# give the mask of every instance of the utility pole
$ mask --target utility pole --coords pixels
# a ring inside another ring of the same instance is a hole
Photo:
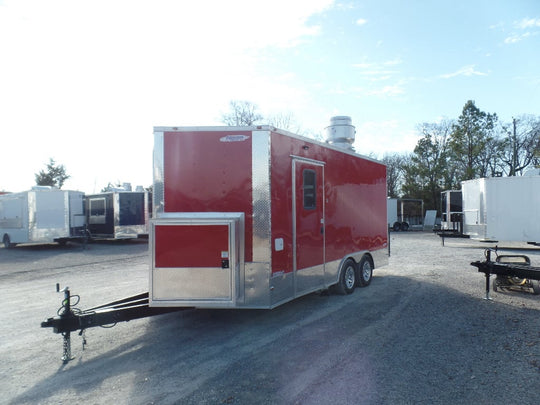
[[[517,144],[516,123],[516,120],[513,116],[512,121],[513,119],[513,124],[512,145],[512,162],[511,169],[509,175],[512,176],[516,176],[516,168],[518,164],[517,159],[517,149],[518,145]]]

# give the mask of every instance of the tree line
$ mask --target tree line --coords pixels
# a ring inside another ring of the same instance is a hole
[[[460,190],[462,181],[484,177],[519,176],[528,170],[540,166],[540,116],[525,115],[515,118],[509,123],[501,122],[496,114],[484,112],[476,106],[474,101],[470,100],[465,103],[461,115],[456,120],[448,119],[435,123],[423,123],[417,127],[421,136],[411,154],[387,154],[381,159],[387,166],[388,196],[395,198],[409,198],[424,199],[425,209],[440,209],[440,192],[446,190]]]
[[[500,121],[496,113],[488,113],[481,110],[476,106],[474,101],[470,100],[465,103],[461,115],[456,119],[447,119],[434,123],[425,123],[418,125],[418,131],[421,136],[412,153],[385,154],[381,160],[387,165],[387,185],[389,197],[422,199],[426,209],[440,209],[440,192],[446,190],[460,190],[462,181],[484,177],[522,175],[526,170],[540,166],[540,116],[524,115],[514,118],[509,123]],[[262,121],[264,117],[259,113],[257,105],[251,102],[234,100],[230,102],[229,111],[221,116],[223,123],[229,126],[250,126]],[[65,167],[50,159],[46,169],[36,174],[36,184],[61,187],[68,178]],[[276,127],[321,140],[319,135],[314,135],[302,130],[295,121],[292,113],[282,113],[266,118],[267,123]]]
[[[387,184],[389,197],[422,199],[426,209],[440,209],[440,192],[446,190],[460,190],[462,181],[484,177],[521,175],[528,169],[540,166],[540,116],[523,115],[507,123],[500,121],[496,113],[487,113],[478,108],[472,99],[465,103],[461,115],[456,119],[446,119],[436,123],[423,123],[417,127],[421,137],[412,153],[398,154],[387,154],[381,159],[387,166]],[[263,116],[259,112],[256,104],[246,101],[230,101],[230,111],[222,116],[222,120],[226,125],[233,126],[252,125],[263,120]],[[299,130],[291,127],[295,125],[291,114],[281,114],[267,119],[269,124],[280,128],[302,134]],[[306,136],[314,136],[305,132]]]

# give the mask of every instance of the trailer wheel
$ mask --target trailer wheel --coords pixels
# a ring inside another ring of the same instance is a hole
[[[373,265],[369,257],[363,256],[358,266],[357,275],[356,280],[357,278],[357,285],[361,287],[366,287],[371,283],[373,271]]]
[[[3,239],[3,243],[5,248],[7,249],[12,248],[16,245],[15,243],[11,243],[10,238],[8,234],[4,234]]]
[[[357,266],[353,259],[347,259],[344,264],[341,272],[340,273],[339,280],[334,289],[336,293],[340,295],[351,294],[354,290],[356,283]]]
[[[531,282],[532,287],[533,291],[533,294],[538,295],[540,295],[540,280],[530,280]]]
[[[395,222],[392,227],[393,231],[397,232],[401,230],[401,223],[399,222]]]
[[[401,226],[401,230],[406,231],[410,230],[409,229],[409,224],[406,222],[402,222]]]

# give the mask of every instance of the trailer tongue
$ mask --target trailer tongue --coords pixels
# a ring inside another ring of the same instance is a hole
[[[192,309],[191,307],[149,307],[149,293],[147,292],[128,297],[88,309],[82,310],[76,307],[80,300],[79,295],[71,295],[69,287],[65,287],[60,291],[59,284],[55,284],[57,292],[63,292],[64,296],[56,317],[49,318],[45,321],[41,323],[41,327],[52,327],[54,333],[62,334],[63,338],[63,352],[62,359],[65,364],[74,357],[71,354],[71,341],[70,337],[71,333],[80,330],[79,336],[83,336],[83,349],[86,342],[84,335],[84,331],[88,328],[101,326],[102,327],[109,325],[113,326],[117,323],[173,312],[181,310]],[[75,297],[77,300],[72,302]]]

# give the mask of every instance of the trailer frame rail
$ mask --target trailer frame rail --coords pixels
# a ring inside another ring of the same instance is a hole
[[[490,248],[485,250],[486,261],[474,261],[470,265],[477,267],[479,272],[484,272],[486,279],[486,291],[485,300],[491,300],[490,293],[490,277],[493,273],[499,277],[506,278],[517,277],[526,280],[532,287],[536,295],[540,288],[540,282],[535,286],[531,280],[540,280],[540,267],[535,267],[530,265],[530,259],[524,255],[498,255],[498,250],[496,246],[494,249]],[[491,255],[493,251],[496,256],[495,262],[491,260]]]

